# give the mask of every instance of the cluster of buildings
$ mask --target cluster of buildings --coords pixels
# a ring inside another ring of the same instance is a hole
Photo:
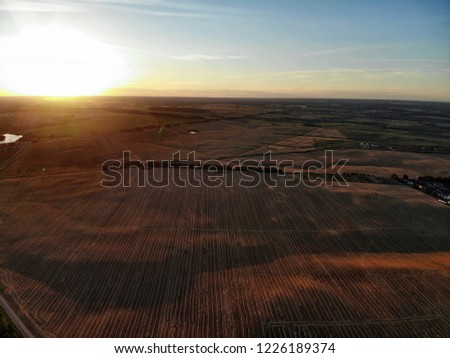
[[[411,186],[428,194],[436,197],[442,202],[449,205],[450,199],[450,185],[442,182],[432,177],[420,177],[416,180],[405,177],[404,176],[401,180],[399,177],[399,181],[406,185]]]
[[[359,143],[360,147],[367,148],[378,148],[378,145],[376,144],[364,142],[360,142],[362,143]]]
[[[436,182],[430,181],[432,182],[426,182],[424,183],[426,191],[442,200],[446,201],[448,203],[450,200],[450,188],[443,184],[443,183]]]

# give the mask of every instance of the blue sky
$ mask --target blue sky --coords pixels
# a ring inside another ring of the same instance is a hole
[[[425,99],[450,100],[450,1],[353,1],[252,0],[232,1],[111,0],[107,1],[0,1],[0,36],[12,35],[30,24],[43,26],[54,23],[82,32],[115,49],[126,60],[129,70],[128,78],[108,93],[137,95],[178,95],[296,97],[340,97]]]

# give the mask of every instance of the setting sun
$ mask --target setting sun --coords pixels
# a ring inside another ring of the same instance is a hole
[[[124,61],[113,48],[98,42],[86,35],[57,25],[53,25],[45,27],[29,27],[17,35],[4,38],[0,41],[0,46],[3,54],[0,58],[0,84],[9,92],[13,94],[56,96],[90,95],[99,93],[123,81],[126,75],[126,67]]]

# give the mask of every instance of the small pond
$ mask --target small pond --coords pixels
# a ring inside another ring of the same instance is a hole
[[[0,144],[3,144],[12,143],[17,141],[24,136],[21,135],[7,134],[2,134],[4,135],[0,135],[0,140]]]

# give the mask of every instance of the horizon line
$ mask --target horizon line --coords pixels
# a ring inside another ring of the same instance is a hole
[[[307,97],[294,97],[288,96],[284,97],[252,96],[235,96],[205,95],[137,95],[115,94],[96,94],[64,96],[40,95],[8,94],[0,94],[0,98],[37,98],[61,100],[67,99],[86,98],[90,98],[101,97],[99,98],[116,97],[143,98],[157,98],[180,99],[214,99],[247,100],[344,100],[367,101],[388,101],[411,102],[429,102],[446,103],[450,104],[450,100],[438,99],[394,98],[381,98],[373,97],[375,98],[353,97],[321,97],[317,96]]]

